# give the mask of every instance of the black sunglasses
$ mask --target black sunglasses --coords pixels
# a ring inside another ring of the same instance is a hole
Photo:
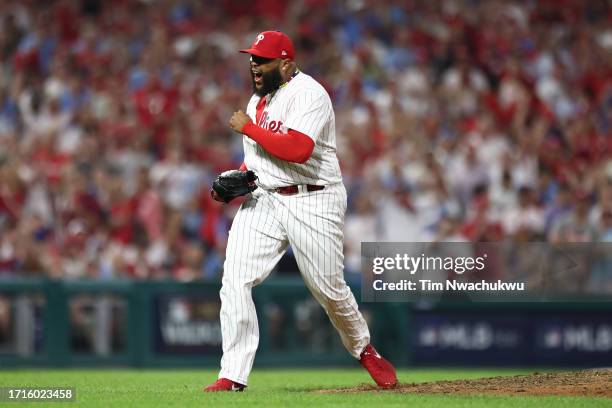
[[[258,65],[263,65],[271,62],[276,58],[266,58],[254,55],[251,55],[251,61],[257,64]]]

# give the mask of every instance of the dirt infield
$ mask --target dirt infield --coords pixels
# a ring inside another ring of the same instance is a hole
[[[535,373],[528,375],[505,376],[468,380],[440,381],[421,383],[401,384],[398,388],[384,392],[392,392],[422,394],[488,395],[550,396],[583,396],[612,398],[612,369],[597,369],[571,372],[553,373]],[[346,393],[380,391],[373,385],[362,385],[358,387],[330,390],[321,390],[320,393]]]

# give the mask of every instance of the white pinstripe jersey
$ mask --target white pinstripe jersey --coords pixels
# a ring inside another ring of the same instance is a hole
[[[244,161],[248,169],[253,170],[259,178],[258,184],[266,189],[298,184],[309,184],[326,185],[341,182],[341,174],[336,152],[335,119],[331,101],[325,89],[312,77],[300,72],[284,86],[267,96],[266,105],[258,123],[256,121],[256,108],[261,97],[253,95],[248,104],[246,113],[260,126],[272,131],[285,133],[292,129],[307,135],[316,143],[311,157],[303,164],[288,162],[274,157],[249,137],[244,136],[243,142],[245,155]]]

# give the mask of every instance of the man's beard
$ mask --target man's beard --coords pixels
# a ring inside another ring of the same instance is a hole
[[[282,85],[282,80],[279,69],[275,69],[268,72],[262,74],[262,88],[258,90],[255,83],[254,79],[254,75],[251,70],[251,75],[253,88],[253,92],[258,96],[262,97],[270,93],[275,91]]]

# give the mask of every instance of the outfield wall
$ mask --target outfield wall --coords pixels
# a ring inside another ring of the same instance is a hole
[[[1,280],[0,285],[0,367],[29,366],[123,366],[146,367],[186,366],[218,366],[221,346],[218,284],[200,283],[113,281],[49,281]],[[361,303],[361,308],[369,323],[374,344],[399,365],[414,366],[449,365],[472,366],[612,366],[612,303],[592,301],[586,298],[563,303],[478,303],[459,301],[445,301],[433,303]],[[294,366],[353,365],[323,311],[309,294],[300,279],[271,279],[252,291],[258,312],[261,337],[257,361],[258,366]],[[359,299],[359,288],[355,288],[356,295]]]

